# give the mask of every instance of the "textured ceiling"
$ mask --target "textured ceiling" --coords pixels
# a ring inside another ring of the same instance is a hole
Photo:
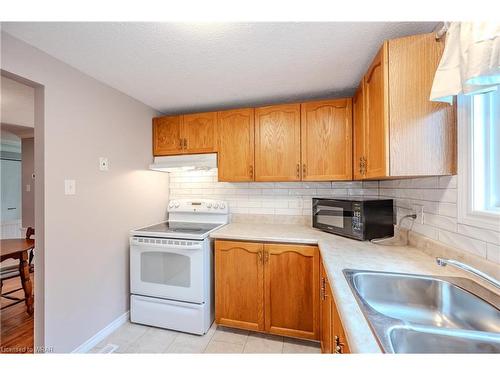
[[[437,23],[341,22],[326,23],[59,23],[2,23],[3,30],[121,91],[164,113],[171,113],[235,107],[331,96],[351,95],[384,39],[431,31]]]

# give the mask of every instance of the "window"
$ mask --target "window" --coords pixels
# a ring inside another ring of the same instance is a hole
[[[500,89],[490,93],[468,97],[464,96],[459,97],[458,137],[459,171],[459,199],[458,203],[459,221],[468,224],[491,228],[496,230],[500,230]]]

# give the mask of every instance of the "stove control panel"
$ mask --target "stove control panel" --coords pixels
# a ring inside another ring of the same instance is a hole
[[[175,199],[169,201],[168,208],[168,212],[202,213],[228,214],[228,207],[226,202],[221,200],[203,199]]]

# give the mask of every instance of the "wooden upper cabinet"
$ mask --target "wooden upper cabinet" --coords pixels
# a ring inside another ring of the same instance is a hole
[[[197,153],[209,153],[217,151],[217,112],[208,112],[204,113],[200,113],[183,115],[183,120],[182,131],[184,146],[184,152],[192,154]]]
[[[364,99],[364,84],[361,82],[353,98],[353,176],[355,180],[364,178],[364,160],[366,159],[364,142],[365,142]]]
[[[249,108],[218,112],[218,180],[227,182],[236,181],[254,181],[254,108]]]
[[[266,332],[282,335],[305,338],[315,340],[319,340],[319,252],[317,247],[313,246],[290,245],[286,244],[264,244],[265,322]]]
[[[230,241],[216,241],[215,248],[215,323],[249,330],[264,331],[263,266],[263,244],[259,243],[236,242]]]
[[[300,104],[290,104],[288,105],[282,105],[263,107],[255,109],[255,181],[301,181],[300,132]]]
[[[385,41],[364,77],[363,82],[354,99],[354,179],[371,179],[445,175],[456,174],[456,107],[443,103],[430,102],[429,98],[435,73],[444,49],[444,41],[435,39],[434,32]],[[366,157],[364,171],[359,173],[359,157]],[[363,104],[357,100],[358,95],[364,97]]]
[[[182,116],[166,116],[153,119],[153,156],[162,156],[182,153],[183,148],[181,132],[182,124]]]
[[[389,54],[389,65],[390,141],[390,176],[408,176],[456,174],[456,106],[451,106],[445,103],[431,102],[429,99],[434,76],[444,49],[444,39],[436,40],[434,33],[429,33],[390,40],[388,44]]]
[[[388,175],[389,169],[388,135],[388,78],[388,44],[386,41],[373,61],[364,78],[364,92],[366,116],[365,117],[365,144],[366,166],[365,178],[373,178],[382,177]]]
[[[301,145],[302,167],[302,180],[309,181],[352,180],[352,100],[344,99],[310,102],[301,104]]]

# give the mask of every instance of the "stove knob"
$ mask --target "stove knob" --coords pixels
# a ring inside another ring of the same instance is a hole
[[[175,208],[178,208],[180,206],[179,202],[175,202]]]
[[[219,204],[217,203],[216,204],[215,202],[214,207],[216,210],[219,206]]]
[[[169,208],[173,208],[174,207],[174,203],[171,201],[168,206]]]
[[[207,203],[207,207],[210,208],[212,207],[212,204],[211,203]]]
[[[221,203],[220,206],[221,209],[225,209],[225,204],[223,203]]]

